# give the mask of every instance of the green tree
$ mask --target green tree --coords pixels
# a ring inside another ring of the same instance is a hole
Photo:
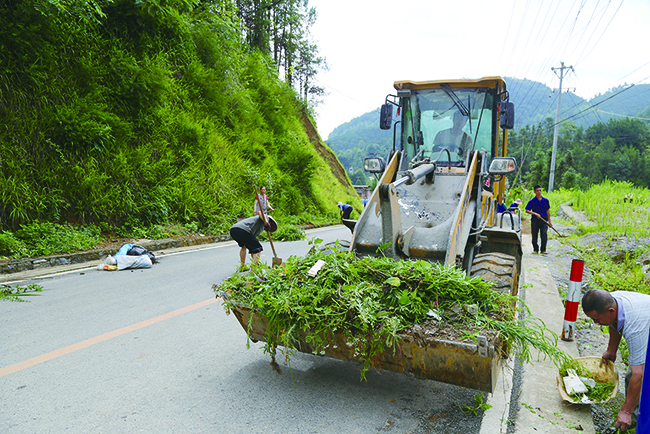
[[[632,167],[629,157],[626,155],[622,155],[607,166],[607,170],[606,174],[607,178],[618,181],[625,182],[629,181],[632,175]]]
[[[545,190],[548,185],[550,168],[551,150],[546,151],[538,151],[533,162],[531,164],[529,173],[528,171],[523,178],[526,184],[531,186],[536,185],[541,185]]]
[[[312,101],[315,105],[324,94],[324,89],[313,84],[313,79],[320,70],[328,69],[325,59],[318,55],[318,46],[311,40],[310,29],[317,17],[316,10],[308,5],[308,0],[236,0],[238,16],[242,25],[246,42],[251,48],[270,54],[275,64],[278,74],[306,101]]]
[[[585,134],[587,140],[593,143],[597,143],[609,137],[613,140],[617,148],[632,147],[642,152],[646,151],[650,142],[650,127],[643,121],[636,119],[624,118],[626,119],[611,119],[606,123],[599,123],[592,126],[587,129]]]
[[[366,185],[370,182],[368,178],[363,170],[364,169],[357,169],[350,177],[351,181],[353,185]]]

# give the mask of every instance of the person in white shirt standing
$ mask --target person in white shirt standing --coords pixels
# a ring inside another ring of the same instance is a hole
[[[257,215],[260,210],[260,203],[262,206],[262,210],[266,216],[268,213],[274,211],[274,209],[271,205],[266,194],[266,186],[262,186],[260,192],[259,197],[259,205],[257,200],[255,200],[254,210],[254,214]]]

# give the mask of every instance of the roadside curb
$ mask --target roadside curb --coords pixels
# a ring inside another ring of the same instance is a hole
[[[593,434],[595,430],[590,406],[569,404],[561,399],[556,380],[557,367],[536,350],[532,349],[533,363],[521,365],[511,358],[507,363],[494,394],[487,401],[492,407],[485,412],[480,434],[491,434],[496,432],[512,434],[543,434],[573,433],[577,431],[587,434]],[[553,246],[549,245],[549,256],[532,255],[531,235],[522,235],[522,246],[524,253],[522,260],[522,272],[520,280],[520,295],[529,308],[531,317],[539,318],[551,331],[560,332],[563,326],[564,306],[552,273],[548,266],[548,260],[555,254]],[[573,357],[580,357],[576,340],[570,342],[558,340],[556,346]]]
[[[12,260],[6,263],[0,265],[0,275],[12,274],[21,272],[75,264],[79,264],[96,261],[100,261],[109,255],[115,255],[119,249],[100,249],[74,253],[16,260]],[[218,235],[204,236],[200,238],[179,240],[175,239],[150,240],[144,239],[136,240],[131,244],[138,244],[150,251],[154,252],[166,249],[188,247],[232,240],[230,236],[226,234]]]

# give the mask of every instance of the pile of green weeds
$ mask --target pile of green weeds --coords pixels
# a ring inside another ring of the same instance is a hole
[[[497,332],[507,347],[527,363],[532,361],[530,347],[534,347],[557,363],[565,361],[568,357],[556,347],[557,335],[546,328],[540,320],[533,318],[518,320],[514,301],[511,296],[491,290],[491,284],[478,278],[470,278],[459,268],[420,261],[398,261],[383,257],[356,257],[350,253],[339,251],[335,248],[327,251],[313,251],[305,257],[290,257],[282,267],[272,269],[265,265],[253,266],[250,272],[243,274],[237,273],[214,287],[216,294],[224,297],[226,310],[243,305],[261,313],[268,321],[265,351],[274,357],[278,346],[284,347],[286,356],[303,340],[314,349],[314,353],[321,354],[328,346],[328,338],[337,333],[344,334],[348,343],[354,345],[357,355],[364,363],[362,378],[371,365],[373,357],[386,351],[398,351],[399,333],[433,316],[442,324],[456,328],[469,341],[485,330]],[[315,277],[309,277],[308,272],[319,259],[326,263]]]
[[[586,383],[587,393],[573,393],[568,395],[577,402],[581,402],[583,396],[585,396],[592,402],[604,402],[609,400],[615,387],[614,383],[607,381],[598,381],[596,375],[576,360],[571,360],[563,363],[559,371],[562,378],[568,375],[567,369],[574,369],[578,376],[593,379],[596,385],[592,386]]]

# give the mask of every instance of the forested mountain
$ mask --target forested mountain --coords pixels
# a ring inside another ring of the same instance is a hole
[[[625,85],[608,91],[587,101],[570,92],[563,92],[561,100],[560,123],[562,134],[576,133],[579,141],[583,136],[582,132],[600,130],[598,134],[586,135],[594,140],[598,137],[603,140],[602,133],[629,127],[635,131],[629,134],[646,134],[636,129],[648,125],[648,121],[628,122],[626,116],[650,119],[650,85],[629,86]],[[393,144],[393,132],[379,129],[379,108],[372,112],[366,113],[336,128],[330,133],[327,143],[336,153],[340,161],[347,169],[354,184],[365,184],[370,180],[363,170],[363,161],[366,156],[376,153],[385,156]],[[516,132],[521,131],[520,137],[530,137],[530,131],[537,131],[536,138],[551,136],[551,144],[557,106],[557,92],[540,83],[525,79],[506,78],[510,99],[515,105],[515,125],[513,137],[518,137]],[[530,169],[530,161],[535,159],[537,149],[534,145],[525,156],[524,169]],[[521,158],[521,153],[515,140],[509,150],[511,154]],[[540,144],[541,149],[550,149],[550,144]],[[581,180],[582,184],[590,181],[588,177]],[[548,168],[545,177],[548,183]],[[569,141],[577,138],[572,135]],[[380,102],[384,96],[378,96]],[[522,175],[521,179],[529,179]]]
[[[585,189],[606,179],[627,182],[646,188],[650,187],[650,127],[642,120],[625,118],[627,119],[611,119],[604,123],[596,123],[585,130],[571,123],[561,124],[559,130],[554,178],[554,188],[576,188]],[[547,187],[549,182],[554,126],[552,118],[536,126],[527,126],[511,134],[509,141],[508,154],[517,158],[519,165],[519,173],[509,177],[512,185],[522,183],[527,187],[537,184]]]
[[[273,3],[261,0],[0,0],[0,230],[20,228],[23,224],[39,221],[100,224],[104,227],[135,226],[173,221],[224,232],[239,217],[253,214],[253,185],[265,185],[278,212],[303,223],[327,216],[338,218],[337,201],[359,201],[332,152],[317,139],[310,117],[310,99],[322,93],[310,80],[324,63],[307,31],[315,16],[305,0],[287,0]]]

